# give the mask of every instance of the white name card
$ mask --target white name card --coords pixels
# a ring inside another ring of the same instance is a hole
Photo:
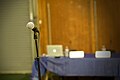
[[[72,58],[84,58],[84,51],[70,51],[69,53],[69,57]]]
[[[110,58],[111,56],[111,52],[109,51],[96,51],[95,53],[95,57],[98,58]]]

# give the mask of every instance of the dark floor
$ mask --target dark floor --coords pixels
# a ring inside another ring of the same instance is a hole
[[[49,78],[49,80],[115,80],[115,78],[113,77],[94,77],[88,76],[80,77],[74,76],[76,77],[65,77],[61,76],[61,77],[55,74],[51,73],[47,75],[51,76]]]
[[[48,80],[114,80],[114,77],[61,77],[56,75],[52,75],[51,78],[50,76]],[[0,80],[31,80],[31,74],[0,74]]]
[[[63,79],[61,80],[114,80],[114,77],[63,77]]]
[[[30,74],[0,74],[0,80],[30,80]]]

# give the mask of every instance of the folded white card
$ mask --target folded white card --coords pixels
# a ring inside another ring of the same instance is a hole
[[[95,57],[98,58],[110,58],[111,56],[111,52],[109,51],[96,51],[95,53]]]
[[[70,51],[69,53],[69,57],[72,58],[83,58],[84,56],[84,51]]]

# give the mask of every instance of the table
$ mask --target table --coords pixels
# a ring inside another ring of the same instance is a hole
[[[120,80],[120,58],[96,58],[92,57],[88,58],[81,58],[73,59],[65,57],[58,58],[46,57],[41,57],[40,59],[40,63],[41,71],[42,75],[44,75],[46,71],[47,70],[51,72],[55,73],[61,76],[109,76],[107,77],[111,76],[110,77],[112,76],[113,77],[114,75],[115,79],[116,80]],[[33,64],[32,71],[32,78],[35,77],[37,78],[38,74],[37,76],[37,66],[36,62],[37,64],[36,59]]]

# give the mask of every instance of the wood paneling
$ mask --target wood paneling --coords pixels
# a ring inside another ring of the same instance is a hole
[[[39,18],[38,21],[40,28],[40,53],[43,54],[41,53],[46,53],[46,46],[48,43],[48,29],[47,22],[48,24],[47,20],[47,16],[46,7],[47,3],[46,5],[46,0],[38,0],[38,15],[39,13],[38,18]],[[42,23],[39,22],[41,19]]]
[[[72,50],[82,50],[86,52],[92,52],[91,41],[91,37],[92,39],[91,34],[91,5],[90,0],[61,0],[63,1],[57,0],[48,0],[48,2],[50,5],[51,22],[51,30],[52,44],[61,44],[65,46],[70,46],[68,47]]]
[[[97,16],[97,20],[98,36],[98,43],[99,43],[98,45],[99,49],[103,46],[101,45],[105,45],[107,49],[113,50],[119,52],[120,52],[120,32],[119,34],[120,26],[119,28],[120,24],[119,20],[120,18],[120,5],[119,7],[120,0],[96,0]]]
[[[120,13],[120,5],[119,7],[120,0],[38,0],[39,18],[40,19],[42,20],[42,24],[40,25],[41,35],[40,41],[41,39],[40,48],[42,53],[46,52],[46,45],[49,44],[62,44],[64,47],[68,45],[71,50],[82,50],[86,52],[87,53],[93,53],[97,50],[100,50],[103,44],[104,45],[105,45],[107,49],[114,50],[118,52],[120,51],[120,40],[119,29],[120,21],[119,23]],[[49,7],[48,5],[49,3]]]

